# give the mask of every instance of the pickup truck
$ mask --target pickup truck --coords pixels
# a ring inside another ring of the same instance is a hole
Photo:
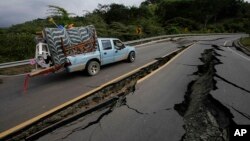
[[[67,66],[67,71],[70,72],[85,70],[88,74],[92,76],[97,74],[100,70],[100,66],[120,61],[125,60],[129,62],[134,62],[135,58],[136,52],[134,47],[128,46],[122,43],[119,39],[115,38],[98,38],[98,48],[95,52],[91,52],[84,54],[80,54],[72,56],[67,56],[68,61],[72,64]]]
[[[84,27],[78,27],[71,29],[67,29],[47,28],[42,32],[41,36],[38,40],[36,47],[35,61],[36,67],[34,71],[29,74],[30,77],[34,76],[48,73],[53,72],[57,72],[63,69],[68,72],[72,72],[85,70],[90,76],[96,75],[100,70],[100,66],[124,60],[126,60],[129,62],[135,62],[136,53],[135,48],[124,44],[119,39],[115,38],[97,38],[95,29],[92,25]]]

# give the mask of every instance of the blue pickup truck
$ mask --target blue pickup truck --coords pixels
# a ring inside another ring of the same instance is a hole
[[[68,29],[49,28],[45,28],[36,38],[37,42],[36,48],[35,59],[36,69],[28,75],[30,76],[34,76],[48,73],[53,72],[57,72],[63,70],[67,70],[68,72],[72,72],[85,70],[90,76],[96,75],[100,70],[100,66],[116,62],[123,60],[127,60],[129,62],[135,62],[136,52],[134,47],[128,46],[123,43],[117,38],[97,38],[96,32],[94,26],[90,25],[83,27],[76,27]]]
[[[66,69],[67,72],[72,72],[85,70],[90,76],[96,75],[100,70],[100,66],[120,61],[125,60],[129,62],[133,62],[135,61],[136,53],[135,48],[124,44],[118,39],[116,38],[97,38],[96,47],[97,48],[93,51],[82,53],[75,54],[66,56],[66,63],[62,65],[58,65],[54,63],[55,61],[51,58],[53,52],[49,48],[47,43],[38,43],[36,46],[36,53],[35,57],[36,63],[36,70],[30,73],[30,76],[34,76],[51,72],[56,72],[59,70]]]
[[[85,70],[88,74],[92,76],[97,74],[100,70],[100,66],[120,61],[125,60],[129,62],[134,62],[135,60],[136,52],[134,47],[128,46],[122,43],[119,39],[115,38],[98,38],[98,48],[96,51],[83,54],[80,54],[72,56],[68,56],[67,58],[71,65],[67,66],[67,71],[70,72]]]

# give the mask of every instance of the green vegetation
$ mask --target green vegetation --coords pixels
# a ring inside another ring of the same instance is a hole
[[[35,69],[35,66],[31,65],[23,65],[21,66],[12,67],[8,68],[4,68],[0,69],[0,75],[16,75],[20,74],[29,73],[34,69]],[[0,85],[1,83],[1,78],[0,80]]]
[[[34,35],[30,33],[16,33],[12,32],[14,33],[2,34],[0,34],[0,54],[1,52],[0,58],[0,62],[6,62],[20,60],[32,58],[34,56],[35,48]]]
[[[76,26],[83,26],[91,24],[95,25],[99,37],[117,37],[124,41],[153,36],[168,34],[191,33],[229,32],[231,33],[238,32],[245,32],[250,33],[250,4],[245,2],[242,0],[146,0],[138,7],[129,7],[119,4],[101,5],[100,3],[97,8],[92,12],[87,12],[82,16],[71,17],[72,13],[70,13],[63,8],[57,6],[51,5],[48,6],[49,14],[48,18],[52,17],[57,24],[65,26],[72,23]],[[0,27],[0,63],[5,62],[26,59],[34,57],[34,49],[35,45],[34,38],[36,32],[41,30],[45,27],[55,27],[54,23],[49,23],[48,19],[37,19],[22,24],[14,25],[8,28],[2,29]],[[136,35],[136,28],[141,26],[142,30],[142,35]]]
[[[244,37],[246,38],[242,38],[240,41],[243,46],[244,44],[244,46],[249,48],[250,50],[250,37]]]

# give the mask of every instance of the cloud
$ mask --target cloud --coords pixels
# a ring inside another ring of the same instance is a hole
[[[44,18],[48,16],[46,13],[47,13],[48,5],[54,5],[59,6],[65,8],[68,12],[78,14],[76,15],[81,15],[83,14],[83,10],[91,11],[97,8],[98,3],[103,4],[107,4],[116,3],[123,4],[129,6],[139,6],[141,2],[146,1],[144,0],[0,0],[0,27],[6,27],[11,25],[14,24],[22,23],[30,20],[40,18]],[[250,0],[245,0],[249,2],[250,2]]]
[[[143,0],[1,0],[0,3],[0,27],[6,27],[11,25],[14,24],[22,23],[30,20],[40,18],[44,18],[48,16],[46,13],[47,13],[48,5],[54,5],[59,6],[65,8],[68,12],[73,13],[77,15],[81,15],[83,14],[83,10],[92,11],[96,8],[97,8],[98,3],[103,4],[107,4],[116,3],[123,4],[129,6],[139,6],[142,1],[145,1]]]

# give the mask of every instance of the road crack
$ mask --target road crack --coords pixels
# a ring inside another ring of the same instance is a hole
[[[25,127],[25,129],[19,130],[17,132],[13,132],[0,139],[2,140],[34,140],[39,138],[61,127],[79,119],[86,115],[90,114],[97,110],[107,106],[111,100],[116,96],[120,97],[124,93],[125,95],[130,93],[135,90],[135,86],[138,80],[146,76],[157,69],[165,64],[175,56],[182,51],[188,47],[184,47],[171,53],[166,56],[159,58],[154,63],[150,64],[127,76],[112,83],[103,86],[89,95],[83,98],[73,102],[64,107],[59,109],[45,117],[38,120]],[[81,127],[80,129],[76,129],[76,131],[81,129],[82,130],[88,127],[97,123],[104,117],[110,114],[114,110],[111,108],[102,115],[95,121],[91,122],[87,127]],[[129,106],[130,110],[134,109]],[[141,112],[137,110],[137,114]],[[106,100],[106,103],[102,102]],[[153,112],[156,113],[158,112]]]
[[[138,114],[143,115],[148,115],[157,114],[159,112],[163,111],[167,111],[172,110],[172,108],[168,108],[157,110],[159,111],[149,112],[151,113],[147,112],[143,112],[135,108],[134,108],[127,104],[127,100],[125,96],[122,101],[123,101],[122,105],[127,107],[128,109],[133,111]]]
[[[216,41],[229,38],[230,37],[222,37],[213,39],[201,40],[195,40],[198,41]]]
[[[67,138],[74,133],[79,131],[87,129],[87,128],[92,126],[96,124],[99,124],[102,119],[106,116],[107,116],[113,111],[115,104],[111,106],[110,106],[107,111],[106,111],[103,113],[94,121],[89,122],[88,124],[82,127],[74,128],[76,129],[70,130],[72,131],[65,136],[60,139],[63,140]]]
[[[185,141],[198,140],[216,140],[220,141],[229,140],[230,128],[236,123],[231,119],[233,119],[233,115],[227,107],[222,104],[211,95],[210,92],[217,89],[216,85],[217,81],[213,78],[218,75],[216,75],[216,71],[215,66],[223,63],[216,57],[220,55],[214,50],[218,50],[217,46],[210,49],[206,49],[201,55],[203,56],[199,59],[203,62],[203,65],[197,65],[198,71],[193,73],[199,77],[188,84],[186,93],[185,94],[183,102],[175,105],[174,108],[184,119],[184,128],[186,132],[183,136],[181,140]]]
[[[249,120],[250,120],[250,115],[246,113],[242,112],[239,110],[230,105],[227,105],[230,107],[238,113]]]
[[[139,114],[144,115],[148,115],[150,113],[145,113],[141,112],[138,110],[129,106],[128,104],[125,104],[126,107],[131,110],[134,111]]]
[[[233,86],[246,92],[250,94],[250,90],[248,90],[230,81],[224,78],[217,74],[215,74],[215,77],[218,78],[224,82]]]
[[[162,109],[158,111],[153,111],[155,112],[149,113],[143,112],[135,108],[134,108],[127,104],[127,101],[126,94],[122,94],[124,95],[119,97],[115,97],[116,99],[116,100],[112,105],[108,107],[108,110],[107,110],[103,113],[95,120],[90,122],[86,125],[84,126],[78,127],[72,130],[65,136],[59,139],[62,140],[66,139],[70,136],[76,132],[82,131],[94,125],[99,124],[100,127],[101,121],[104,117],[106,117],[112,113],[115,109],[123,106],[127,107],[130,111],[131,110],[140,115],[148,115],[157,114],[159,112],[163,111],[167,111],[172,110],[172,108],[168,108]],[[93,132],[95,132],[96,128],[95,128],[90,135],[89,140],[91,140],[94,133]],[[80,119],[79,121],[81,121]]]

